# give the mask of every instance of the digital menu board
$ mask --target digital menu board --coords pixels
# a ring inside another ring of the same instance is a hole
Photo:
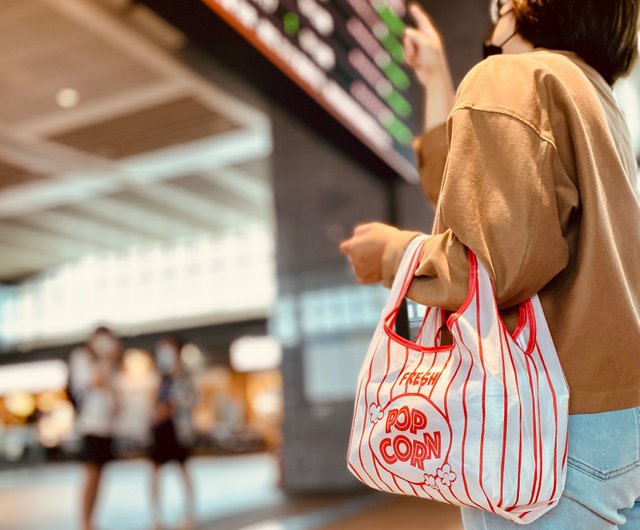
[[[211,52],[216,59],[248,80],[352,156],[380,175],[388,177],[400,176],[413,183],[418,180],[411,141],[421,128],[423,95],[421,88],[404,62],[402,40],[407,14],[405,0],[179,0],[136,0],[150,7]]]
[[[406,14],[405,0],[200,0],[224,20],[370,148],[398,174],[410,181],[417,179],[411,142],[419,127],[420,119],[415,107],[422,95],[404,62],[402,39]]]

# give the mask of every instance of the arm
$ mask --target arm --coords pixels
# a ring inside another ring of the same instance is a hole
[[[423,194],[436,205],[438,201],[442,184],[445,167],[448,154],[448,145],[446,128],[446,124],[443,123],[414,140],[413,146],[416,153],[417,162]]]
[[[407,28],[404,37],[404,44],[406,63],[414,69],[417,78],[425,90],[424,121],[424,133],[414,141],[414,148],[416,152],[419,172],[424,193],[433,203],[437,203],[447,155],[446,123],[455,101],[455,90],[444,48],[443,40],[428,14],[415,4],[412,4],[409,9],[417,24],[417,28]]]
[[[96,362],[91,357],[89,353],[82,348],[76,348],[71,352],[69,360],[69,368],[72,392],[80,394],[90,388],[94,388],[98,386],[100,372],[96,368]]]
[[[416,23],[417,27],[408,27],[405,31],[403,42],[406,63],[414,70],[418,80],[426,90],[424,128],[427,132],[445,123],[455,101],[455,92],[453,82],[445,52],[443,39],[427,12],[414,3],[408,8]]]
[[[468,276],[467,247],[473,251],[485,266],[494,280],[498,302],[501,308],[513,306],[525,300],[540,290],[567,265],[569,254],[559,213],[562,208],[556,195],[556,179],[568,180],[553,144],[539,136],[527,123],[505,113],[462,108],[455,111],[450,118],[450,151],[438,211],[441,233],[434,235],[427,241],[422,259],[409,292],[410,297],[424,304],[455,310],[461,305],[467,294]],[[406,246],[415,233],[399,232],[386,243],[382,261],[383,283],[390,286]],[[574,201],[578,191],[573,188],[571,196]]]

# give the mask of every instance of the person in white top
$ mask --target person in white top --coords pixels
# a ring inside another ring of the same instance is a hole
[[[116,409],[116,401],[113,389],[113,376],[121,350],[120,341],[107,327],[98,327],[86,343],[71,352],[69,361],[70,371],[70,391],[75,403],[77,412],[76,427],[83,440],[83,446],[80,457],[85,465],[86,472],[82,506],[82,530],[91,530],[93,514],[99,489],[103,466],[112,458],[112,427]]]

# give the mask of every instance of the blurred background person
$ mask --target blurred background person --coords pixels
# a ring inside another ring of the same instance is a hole
[[[113,450],[117,458],[125,458],[146,457],[151,443],[151,429],[155,412],[156,402],[160,378],[152,355],[146,350],[138,348],[124,348],[120,365],[115,381],[114,388],[116,392],[118,407],[118,412],[113,425]]]
[[[160,473],[163,465],[173,461],[179,464],[180,472],[184,486],[185,496],[185,515],[182,528],[194,528],[196,516],[193,482],[188,469],[187,462],[193,442],[192,410],[196,402],[196,393],[191,376],[186,369],[181,357],[182,342],[174,337],[166,337],[156,343],[155,350],[156,364],[161,378],[158,389],[152,428],[152,438],[151,457],[154,467],[152,481],[152,496],[154,520],[156,528],[160,528],[162,519],[160,496]]]
[[[85,482],[82,495],[81,529],[92,530],[92,521],[104,465],[113,458],[112,447],[113,423],[116,412],[116,399],[113,385],[113,381],[121,348],[118,338],[106,327],[98,327],[84,345],[75,349],[70,356],[70,390],[74,400],[77,412],[76,427],[82,438],[82,447],[80,458],[85,465]]]

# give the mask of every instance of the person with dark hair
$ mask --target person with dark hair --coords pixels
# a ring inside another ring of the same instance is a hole
[[[628,73],[637,54],[638,42],[638,0],[606,2],[599,0],[533,0],[531,1],[515,1],[512,6],[517,34],[534,47],[573,52],[599,73],[609,85],[613,85],[616,80]]]
[[[76,418],[76,429],[82,437],[82,447],[80,458],[85,464],[85,480],[82,505],[82,530],[91,530],[94,512],[104,465],[113,458],[112,446],[113,423],[116,410],[116,403],[113,385],[113,377],[121,350],[119,341],[112,331],[102,325],[94,330],[89,340],[82,346],[71,352],[69,361],[70,381],[70,391],[73,397],[77,413]]]
[[[170,336],[162,339],[155,345],[155,360],[161,379],[157,394],[154,418],[152,429],[152,439],[151,458],[154,465],[152,484],[152,495],[154,506],[154,515],[156,527],[161,527],[160,498],[159,489],[161,467],[173,461],[179,464],[186,495],[186,515],[183,528],[193,528],[196,516],[193,484],[187,466],[187,461],[193,441],[193,433],[191,413],[196,400],[196,395],[191,378],[185,367],[181,357],[182,342],[175,337]]]
[[[500,0],[490,3],[495,26],[483,49],[486,59],[469,71],[455,95],[441,38],[427,14],[414,5],[410,8],[418,27],[406,29],[404,42],[406,59],[427,91],[425,133],[414,142],[424,190],[436,204],[436,217],[409,291],[409,297],[424,305],[456,311],[466,298],[468,282],[467,248],[473,251],[492,276],[499,308],[510,332],[516,328],[519,304],[538,293],[570,388],[569,448],[566,487],[559,504],[528,527],[540,530],[640,529],[640,213],[636,163],[627,126],[612,93],[612,83],[629,72],[638,52],[638,0]],[[357,226],[352,238],[340,244],[361,283],[383,282],[390,287],[407,244],[417,235],[379,222]],[[465,529],[506,529],[518,526],[481,510],[462,508]]]

